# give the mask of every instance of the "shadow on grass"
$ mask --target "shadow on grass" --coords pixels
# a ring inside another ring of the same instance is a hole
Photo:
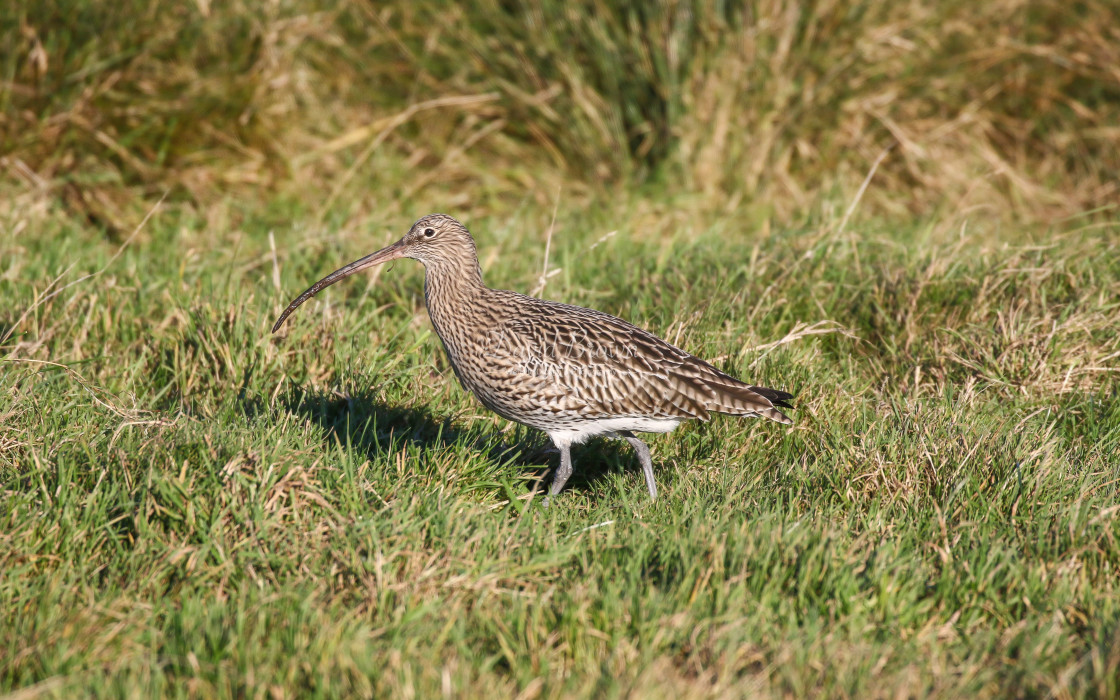
[[[439,418],[425,407],[410,407],[388,404],[368,390],[345,394],[296,387],[280,402],[285,410],[317,424],[324,429],[324,442],[332,444],[336,441],[373,457],[387,454],[400,448],[402,441],[408,441],[426,448],[447,448],[466,442],[471,448],[488,454],[491,459],[544,480],[540,489],[545,490],[558,461],[558,452],[541,431],[521,426],[505,433],[494,430],[478,434],[456,425],[450,416]],[[640,473],[638,460],[632,449],[623,441],[599,439],[572,448],[574,472],[564,491],[597,491],[597,483],[619,470]]]
[[[430,447],[447,447],[461,440],[461,431],[454,426],[449,418],[439,420],[427,408],[413,408],[385,403],[376,397],[373,391],[361,391],[353,393],[328,392],[295,388],[281,401],[281,405],[289,412],[317,424],[324,429],[324,441],[330,443],[337,441],[372,455],[390,452],[404,440]]]

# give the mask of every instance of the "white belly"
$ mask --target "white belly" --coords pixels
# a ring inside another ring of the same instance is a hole
[[[549,436],[557,447],[582,443],[591,437],[600,436],[614,437],[618,433],[624,431],[666,433],[676,428],[686,418],[618,417],[587,421],[580,424],[557,429],[547,430]]]

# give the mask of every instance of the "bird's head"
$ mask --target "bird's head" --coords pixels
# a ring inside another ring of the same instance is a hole
[[[291,313],[299,306],[323,289],[346,277],[373,266],[404,257],[418,260],[430,269],[434,267],[450,270],[452,274],[477,274],[478,266],[476,249],[473,239],[465,226],[452,217],[442,214],[429,214],[416,221],[405,236],[395,243],[336,270],[316,283],[289,304],[271,330],[275,333]]]
[[[462,258],[474,258],[477,254],[473,239],[466,227],[455,219],[444,214],[429,214],[416,221],[405,236],[399,241],[385,250],[397,249],[394,257],[407,257],[415,259],[427,265],[439,264],[458,260]]]

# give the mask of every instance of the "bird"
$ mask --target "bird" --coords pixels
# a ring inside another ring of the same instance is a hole
[[[465,225],[445,214],[430,214],[417,220],[400,240],[332,272],[292,300],[271,329],[275,334],[298,307],[327,287],[355,273],[398,258],[413,258],[425,266],[424,295],[429,316],[460,384],[490,410],[508,420],[545,431],[561,455],[549,488],[549,497],[558,495],[573,473],[571,447],[598,435],[627,441],[637,454],[651,501],[658,497],[650,450],[634,433],[668,433],[687,420],[708,421],[713,413],[765,418],[787,425],[793,421],[778,409],[791,407],[792,393],[744,383],[701,359],[624,320],[596,310],[487,287],[483,281],[474,239]]]

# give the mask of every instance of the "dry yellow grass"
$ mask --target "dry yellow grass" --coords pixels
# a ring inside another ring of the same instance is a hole
[[[152,199],[170,188],[171,200],[204,209],[230,193],[255,201],[280,194],[324,217],[333,209],[375,208],[384,212],[436,191],[448,209],[492,210],[488,203],[563,188],[570,199],[615,185],[670,181],[716,209],[747,212],[756,222],[792,220],[849,201],[874,164],[879,162],[861,212],[899,217],[920,213],[974,211],[985,217],[1053,220],[1115,203],[1120,165],[1120,10],[1108,0],[1069,4],[1058,0],[904,3],[771,0],[742,7],[670,1],[621,9],[613,3],[481,2],[468,7],[432,0],[405,2],[180,3],[158,11],[150,0],[91,4],[75,1],[7,5],[0,12],[6,79],[0,86],[0,142],[6,179],[52,190],[72,212],[126,233]]]

